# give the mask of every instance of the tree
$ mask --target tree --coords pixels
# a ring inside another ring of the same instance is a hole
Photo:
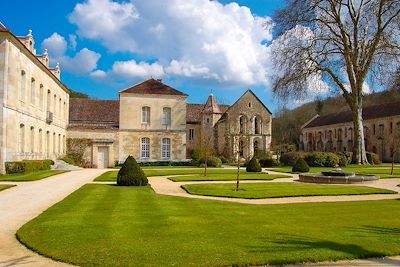
[[[400,152],[400,125],[399,123],[395,129],[393,129],[392,135],[389,146],[390,146],[390,153],[392,161],[391,171],[391,175],[393,175],[394,169],[394,164],[396,155]]]
[[[358,164],[368,164],[366,157],[362,117],[363,87],[367,79],[384,81],[397,70],[400,64],[400,0],[394,0],[287,0],[287,7],[278,11],[275,15],[275,19],[278,37],[271,46],[272,58],[276,73],[273,77],[273,90],[276,95],[284,99],[295,98],[300,99],[309,93],[311,87],[316,84],[316,90],[326,89],[335,92],[340,92],[343,96],[352,113],[354,128],[354,136],[353,161]]]
[[[209,156],[214,154],[213,145],[213,132],[208,130],[203,129],[200,140],[200,145],[199,147],[201,155],[204,160],[204,176],[207,176],[208,174],[208,162]]]
[[[75,91],[71,89],[70,88],[71,93],[70,91],[70,98],[81,98],[88,99],[90,98],[88,94],[80,92]]]

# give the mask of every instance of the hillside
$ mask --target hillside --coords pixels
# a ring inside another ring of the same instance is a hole
[[[272,137],[273,143],[288,144],[297,144],[301,129],[300,131],[301,126],[317,114],[321,115],[325,115],[349,110],[348,106],[342,96],[338,96],[323,100],[319,100],[307,103],[292,110],[285,110],[281,112],[273,119],[272,130]],[[372,93],[364,97],[364,107],[372,105],[400,101],[400,88],[380,92]]]

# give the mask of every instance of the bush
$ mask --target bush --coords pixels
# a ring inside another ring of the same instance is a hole
[[[287,166],[293,166],[296,162],[301,156],[302,155],[298,152],[289,152],[282,155],[281,154],[280,161],[281,163]]]
[[[148,180],[145,174],[136,161],[132,156],[128,156],[118,173],[117,178],[117,185],[122,186],[145,186],[148,184]]]
[[[338,165],[342,167],[346,166],[351,162],[351,158],[349,161],[349,159],[345,152],[339,152],[335,154],[338,156],[339,160]]]
[[[323,152],[314,152],[307,155],[306,154],[305,160],[308,165],[314,167],[324,167],[325,165],[326,160],[327,156],[327,153]]]
[[[370,164],[380,165],[381,163],[380,158],[379,160],[379,155],[376,154],[371,152],[366,152],[367,159]]]
[[[270,158],[266,158],[268,159],[263,159],[259,160],[259,162],[262,168],[263,167],[272,167],[279,166],[279,162],[277,160]]]
[[[222,164],[228,163],[228,160],[223,156],[219,156],[220,161],[221,159]]]
[[[222,166],[222,162],[220,158],[213,156],[209,156],[207,159],[207,167],[220,167]],[[198,162],[200,162],[200,166],[204,166],[205,162],[205,159],[203,158]]]
[[[246,169],[247,172],[261,172],[261,166],[259,162],[256,158],[257,157],[253,157],[248,163]]]
[[[337,167],[339,163],[339,157],[334,153],[325,153],[327,154],[326,157],[324,165],[326,167]]]
[[[294,165],[292,169],[292,172],[296,172],[300,173],[309,172],[309,167],[305,160],[303,158],[299,158]]]
[[[200,150],[199,149],[195,149],[191,151],[190,156],[192,160],[192,165],[194,166],[198,166],[202,163],[200,162],[202,155],[200,154],[202,154]]]
[[[22,173],[26,173],[44,170],[50,170],[51,166],[55,163],[51,160],[23,160],[25,161],[11,162],[6,162],[5,165],[6,173],[9,174]]]

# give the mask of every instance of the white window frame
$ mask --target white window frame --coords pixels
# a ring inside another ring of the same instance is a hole
[[[162,138],[162,151],[161,155],[163,160],[170,159],[171,157],[171,139],[169,138]]]
[[[142,159],[149,159],[150,157],[150,138],[146,137],[144,137],[140,139],[140,155]]]
[[[151,108],[148,106],[143,106],[141,110],[142,111],[141,118],[143,124],[150,124],[150,118]]]

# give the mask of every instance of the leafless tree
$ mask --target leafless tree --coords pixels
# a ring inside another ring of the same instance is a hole
[[[200,148],[201,154],[204,159],[204,176],[207,176],[208,174],[208,162],[209,156],[213,154],[213,143],[212,132],[208,131],[203,131],[201,137],[200,144]]]
[[[363,87],[367,80],[384,82],[400,67],[400,0],[287,0],[287,7],[278,11],[275,16],[276,27],[278,36],[271,46],[272,59],[276,72],[273,77],[273,92],[282,99],[300,99],[307,95],[312,87],[316,90],[326,89],[334,93],[341,93],[345,99],[352,112],[354,128],[354,136],[353,161],[358,164],[368,164],[365,151],[362,115],[363,93]]]
[[[392,136],[390,142],[390,153],[392,161],[391,171],[391,175],[393,175],[394,169],[394,164],[396,155],[400,152],[400,126],[398,125],[393,131]]]

